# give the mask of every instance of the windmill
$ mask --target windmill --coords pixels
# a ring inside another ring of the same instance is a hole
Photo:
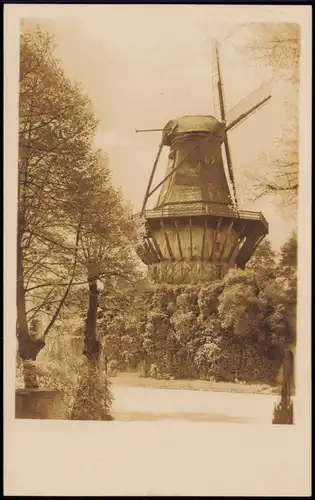
[[[135,130],[139,132],[162,131],[162,137],[144,197],[141,213],[145,220],[146,231],[141,244],[137,250],[139,257],[148,267],[149,273],[153,281],[163,283],[191,283],[219,279],[232,267],[243,268],[259,244],[268,232],[268,224],[261,212],[244,211],[239,209],[232,160],[229,143],[229,133],[270,100],[269,85],[264,85],[241,101],[230,112],[226,111],[218,45],[214,42],[213,73],[213,93],[216,116],[185,116],[169,121],[163,129]],[[169,147],[168,163],[164,179],[152,189],[152,184],[163,147]],[[147,200],[160,188],[156,206],[151,210],[146,210]],[[226,159],[226,169],[224,168],[223,151]]]

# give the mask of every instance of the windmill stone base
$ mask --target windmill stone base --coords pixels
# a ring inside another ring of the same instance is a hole
[[[165,261],[157,264],[148,265],[148,274],[150,279],[153,283],[160,284],[182,285],[183,284],[199,284],[208,283],[223,278],[223,277],[231,267],[229,264],[224,264],[200,261],[172,262]]]

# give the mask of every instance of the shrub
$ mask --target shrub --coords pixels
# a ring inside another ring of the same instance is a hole
[[[99,370],[97,363],[86,361],[81,370],[80,379],[70,417],[73,420],[111,420],[113,419],[110,413],[113,396],[110,390],[110,382],[105,373]]]
[[[48,361],[44,360],[36,364],[39,387],[46,388],[51,388],[59,390],[62,394],[65,407],[65,417],[66,419],[70,418],[75,399],[76,393],[78,389],[80,380],[80,373],[84,364],[82,357],[78,359],[69,358],[67,362]]]
[[[115,376],[117,374],[118,370],[118,362],[116,360],[112,360],[108,362],[107,369],[107,374],[110,376]]]
[[[272,423],[274,424],[278,424],[287,425],[293,424],[293,402],[291,401],[285,406],[281,400],[280,402],[276,404],[274,408],[273,419]]]

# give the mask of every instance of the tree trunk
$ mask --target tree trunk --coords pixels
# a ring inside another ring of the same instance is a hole
[[[22,237],[21,224],[19,220],[18,226],[17,249],[17,288],[16,292],[17,310],[17,336],[18,340],[19,354],[23,364],[23,372],[25,388],[38,388],[34,363],[40,350],[45,346],[45,342],[41,339],[32,339],[30,336],[27,322],[25,293],[24,284],[24,278],[22,254]]]
[[[98,298],[97,277],[88,277],[89,291],[89,302],[85,326],[84,337],[84,349],[83,353],[87,360],[86,366],[84,367],[71,414],[71,420],[112,420],[110,414],[110,410],[112,399],[112,395],[109,388],[109,382],[105,373],[104,367],[101,362],[100,355],[100,343],[97,339],[97,316]]]
[[[87,315],[86,319],[84,341],[84,349],[83,353],[87,358],[89,360],[99,362],[100,350],[100,344],[97,338],[97,317],[98,297],[97,278],[93,277],[88,279],[89,289],[89,302]]]
[[[25,390],[26,389],[34,388],[38,388],[37,376],[36,367],[34,361],[26,360],[22,360],[23,377]]]

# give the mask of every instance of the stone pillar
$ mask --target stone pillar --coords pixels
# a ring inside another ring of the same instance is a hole
[[[15,417],[21,419],[61,419],[65,418],[65,409],[62,392],[54,389],[44,389],[40,388],[38,389],[17,389],[15,397]]]

